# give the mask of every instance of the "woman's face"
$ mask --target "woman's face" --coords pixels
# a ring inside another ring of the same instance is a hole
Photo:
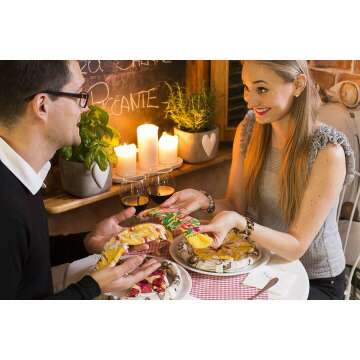
[[[244,86],[244,100],[247,102],[248,108],[253,110],[256,116],[256,120],[258,123],[265,124],[287,119],[294,100],[295,90],[294,82],[286,82],[270,68],[254,61],[245,61],[242,70],[242,78]]]

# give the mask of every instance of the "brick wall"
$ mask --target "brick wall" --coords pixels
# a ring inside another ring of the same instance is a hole
[[[331,87],[335,84],[341,81],[348,80],[354,81],[360,85],[360,60],[310,60],[309,64],[312,75],[315,81],[320,87],[323,90],[327,89]]]

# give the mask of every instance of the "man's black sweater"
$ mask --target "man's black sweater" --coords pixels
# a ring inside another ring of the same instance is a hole
[[[84,234],[49,237],[47,218],[40,192],[34,195],[16,178],[0,160],[0,295],[0,299],[92,299],[100,294],[100,288],[93,278],[86,276],[77,283],[54,295],[52,283],[51,266],[75,260],[88,255],[83,243]]]

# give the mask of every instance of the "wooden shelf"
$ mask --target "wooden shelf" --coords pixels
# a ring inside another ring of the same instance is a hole
[[[113,184],[110,190],[101,194],[86,198],[79,198],[72,196],[60,191],[44,199],[44,204],[46,209],[49,214],[58,214],[100,201],[119,195],[126,190],[128,185],[124,184]],[[173,173],[175,177],[190,173],[201,169],[206,168],[220,164],[228,160],[231,160],[231,144],[225,143],[220,145],[218,155],[212,160],[207,162],[196,164],[188,164],[184,163],[179,169],[175,169]]]

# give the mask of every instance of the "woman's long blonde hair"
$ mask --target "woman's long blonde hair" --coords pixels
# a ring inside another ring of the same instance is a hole
[[[279,177],[279,204],[284,221],[288,224],[293,220],[299,209],[304,193],[309,176],[308,161],[310,138],[317,113],[318,106],[320,102],[319,95],[311,78],[306,61],[286,60],[269,61],[256,61],[256,63],[266,66],[272,70],[286,82],[293,82],[300,73],[306,76],[306,86],[299,97],[295,98],[290,111],[289,135],[283,151],[282,159]],[[250,139],[244,161],[245,174],[248,203],[256,205],[258,202],[258,194],[257,190],[260,182],[260,175],[264,165],[266,158],[271,146],[271,138],[272,128],[270,124],[266,124],[262,125],[255,122]]]

